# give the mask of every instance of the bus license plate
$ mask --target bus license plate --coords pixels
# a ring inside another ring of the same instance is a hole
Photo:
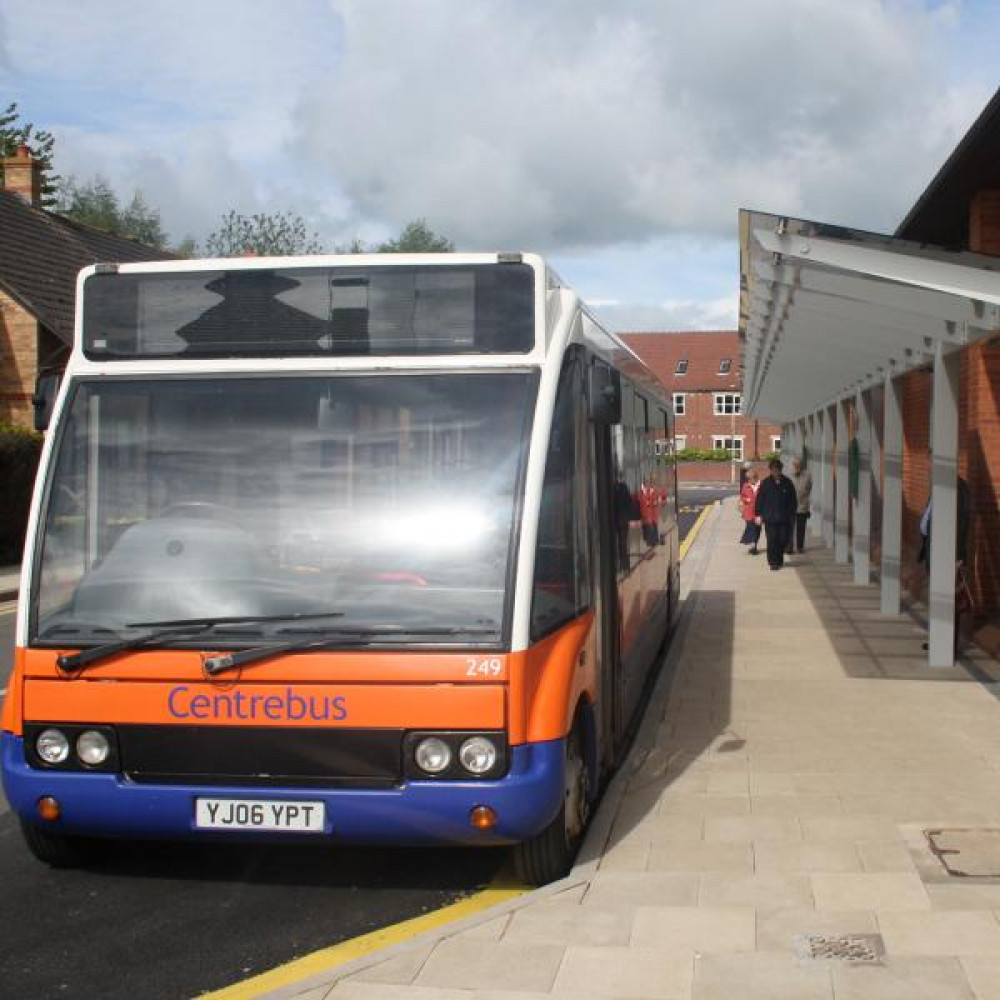
[[[324,832],[325,804],[316,801],[254,800],[210,798],[197,798],[196,804],[195,826],[200,829],[225,829],[304,833]]]

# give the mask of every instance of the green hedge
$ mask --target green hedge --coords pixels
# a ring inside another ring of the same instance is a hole
[[[701,461],[730,461],[732,458],[731,452],[726,449],[709,449],[685,448],[675,453],[675,460],[680,462]]]
[[[668,460],[674,462],[728,462],[732,460],[732,453],[726,449],[709,449],[687,448],[674,453]],[[781,457],[777,452],[770,452],[755,458],[747,458],[743,460],[767,464],[772,458]]]
[[[42,444],[42,435],[22,427],[0,424],[0,565],[15,564],[21,561],[32,490]]]

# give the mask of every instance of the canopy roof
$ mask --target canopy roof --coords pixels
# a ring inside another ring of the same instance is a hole
[[[741,273],[740,333],[744,341],[744,412],[780,423],[798,419],[893,374],[926,364],[940,347],[947,351],[993,335],[1000,329],[1000,258],[946,250],[891,237],[748,210],[740,210]]]

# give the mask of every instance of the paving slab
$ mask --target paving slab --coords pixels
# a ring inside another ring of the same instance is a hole
[[[1000,676],[1000,667],[977,656],[975,667],[929,670],[918,646],[924,634],[912,616],[881,617],[876,588],[859,588],[827,550],[817,546],[780,573],[767,573],[730,540],[725,507],[708,519],[685,564],[685,606],[680,637],[670,649],[667,676],[654,695],[637,742],[598,815],[601,838],[590,843],[572,883],[556,892],[525,896],[470,925],[440,931],[430,940],[302,984],[298,1000],[537,1000],[553,996],[587,1000],[1000,1000],[1000,878],[956,878],[927,847],[926,830],[944,827],[1000,830],[1000,684],[980,680]],[[968,861],[987,874],[996,837],[990,834]],[[818,957],[802,945],[810,936],[831,939],[835,947]],[[873,943],[863,962],[847,945],[856,939]]]

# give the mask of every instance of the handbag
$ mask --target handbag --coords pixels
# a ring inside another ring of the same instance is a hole
[[[975,609],[975,603],[973,595],[967,579],[963,565],[959,563],[956,568],[956,586],[955,609],[957,614],[967,614],[972,613]]]

